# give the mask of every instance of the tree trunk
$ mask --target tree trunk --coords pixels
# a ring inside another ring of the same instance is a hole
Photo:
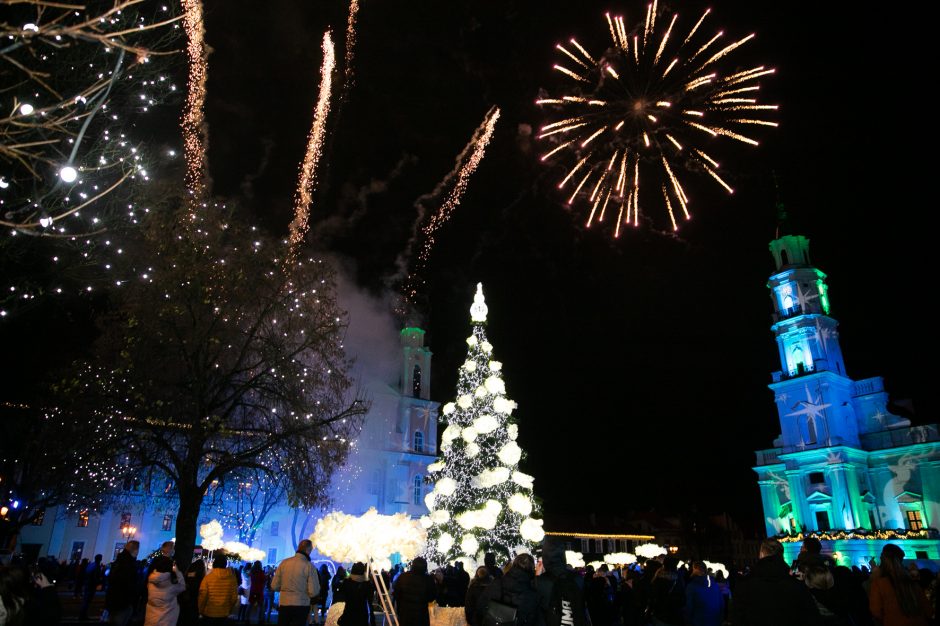
[[[183,488],[181,484],[179,491],[180,506],[177,514],[176,529],[175,557],[180,571],[185,573],[192,561],[196,541],[198,518],[203,496],[198,487],[192,486]]]

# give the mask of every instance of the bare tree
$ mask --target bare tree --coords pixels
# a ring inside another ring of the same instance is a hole
[[[326,262],[309,256],[285,265],[286,242],[275,241],[246,226],[227,209],[209,206],[196,221],[184,220],[177,211],[154,213],[139,231],[140,241],[130,248],[140,261],[138,277],[116,292],[116,312],[104,321],[96,359],[79,372],[69,397],[72,411],[83,406],[121,420],[119,463],[160,469],[174,484],[180,503],[176,525],[177,559],[187,565],[194,549],[198,513],[215,481],[235,480],[248,470],[283,479],[290,502],[307,508],[327,501],[332,469],[341,466],[367,406],[351,389],[343,343],[346,321],[335,302],[332,270]]]
[[[0,189],[3,198],[0,224],[17,233],[68,238],[105,230],[111,217],[126,214],[127,199],[132,197],[130,182],[147,179],[150,164],[141,147],[144,137],[133,132],[136,119],[177,89],[167,71],[179,31],[173,3],[150,0],[94,0],[87,2],[36,0],[1,0],[5,15],[0,24],[0,83],[7,111],[0,111],[0,162],[3,166]]]

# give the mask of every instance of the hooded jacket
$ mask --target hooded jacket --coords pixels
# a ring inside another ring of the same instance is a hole
[[[586,621],[583,591],[575,573],[567,567],[563,543],[552,537],[546,537],[542,544],[542,561],[545,571],[541,576],[536,577],[536,586],[539,596],[540,613],[538,622],[540,626],[585,626]]]
[[[822,621],[809,590],[803,583],[789,575],[789,569],[781,555],[777,555],[760,559],[749,575],[741,580],[737,586],[733,603],[732,621],[735,626],[792,626],[796,624],[808,626],[821,626]]]
[[[423,568],[413,563],[411,570],[399,576],[394,585],[394,597],[396,605],[396,610],[401,626],[430,626],[430,620],[428,604],[436,599],[436,586],[432,577],[427,574],[426,564]]]
[[[238,603],[239,597],[237,591],[238,585],[232,570],[225,568],[214,568],[203,578],[200,584],[198,598],[199,613],[205,617],[218,618],[226,618],[233,612]]]
[[[186,588],[184,580],[171,581],[171,572],[161,572],[154,570],[148,577],[147,582],[148,596],[145,617],[144,626],[176,626],[180,611],[179,604],[177,598]]]
[[[136,605],[138,597],[138,576],[136,559],[126,550],[121,550],[111,567],[108,576],[106,596],[106,607],[112,612],[127,608]]]

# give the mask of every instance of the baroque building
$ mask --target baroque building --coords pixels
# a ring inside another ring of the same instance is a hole
[[[908,558],[940,558],[936,529],[940,524],[940,438],[936,424],[913,426],[908,419],[891,413],[882,377],[853,380],[848,374],[841,350],[837,321],[831,315],[826,275],[811,263],[808,238],[787,234],[769,243],[775,267],[768,284],[774,309],[772,329],[778,348],[781,369],[773,373],[771,385],[782,431],[771,448],[757,451],[756,466],[767,536],[779,536],[785,545],[788,560],[794,559],[805,536],[818,536],[841,564],[860,565],[879,555],[884,542],[900,544]]]
[[[429,489],[425,484],[426,466],[436,460],[438,403],[430,399],[432,351],[425,344],[425,330],[411,326],[399,332],[397,354],[357,354],[360,362],[396,360],[396,368],[380,375],[377,368],[364,367],[359,384],[372,404],[357,439],[352,445],[346,464],[335,472],[331,488],[332,505],[326,510],[301,511],[290,507],[287,502],[267,499],[263,486],[246,483],[216,506],[204,505],[199,524],[218,518],[225,531],[224,540],[240,541],[266,552],[264,563],[273,565],[294,552],[297,541],[310,536],[317,520],[332,509],[359,516],[373,506],[382,514],[406,513],[416,518],[426,512],[424,497]],[[31,558],[50,555],[65,561],[102,554],[106,563],[112,560],[130,538],[140,541],[143,556],[175,536],[176,501],[173,493],[146,479],[128,481],[118,503],[106,511],[68,515],[59,510],[48,510],[32,525],[22,529],[16,550]]]

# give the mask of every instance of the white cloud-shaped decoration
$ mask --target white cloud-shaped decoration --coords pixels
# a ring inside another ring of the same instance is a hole
[[[221,537],[224,531],[220,523],[216,519],[200,526],[199,530],[201,537],[207,539],[213,537]]]
[[[521,472],[517,470],[512,473],[512,481],[517,484],[524,488],[532,489],[534,484],[534,477]]]
[[[485,379],[484,384],[488,392],[494,395],[505,393],[505,382],[497,375],[492,375]]]
[[[471,372],[476,371],[477,367],[477,363],[470,359],[469,359],[464,362],[462,366],[466,371]]]
[[[729,572],[727,568],[722,563],[706,561],[703,561],[707,569],[715,573],[721,572],[726,580],[727,580],[729,576]]]
[[[471,335],[471,336],[467,338],[466,342],[470,347],[477,345],[478,341],[475,335]]]
[[[510,440],[516,440],[518,436],[518,424],[509,424],[507,427],[507,435]]]
[[[442,434],[442,443],[449,443],[453,440],[460,436],[461,432],[461,427],[455,424],[451,424],[447,426]]]
[[[485,386],[482,385],[477,387],[474,394],[477,398],[482,398],[486,396],[488,392]]]
[[[427,515],[424,515],[419,518],[419,523],[425,530],[430,528],[433,524],[431,517]]]
[[[209,551],[213,551],[221,549],[224,545],[221,536],[212,536],[202,540],[201,547],[205,550]]]
[[[445,523],[450,520],[450,512],[444,509],[438,509],[430,514],[430,520],[435,524],[441,524]]]
[[[478,432],[473,426],[469,426],[462,429],[461,434],[462,438],[468,443],[472,443],[476,439]]]
[[[433,490],[425,495],[424,502],[429,511],[433,511],[435,509],[437,493]]]
[[[472,396],[468,395],[469,394],[465,394],[458,397],[457,401],[457,405],[461,408],[465,409],[469,408],[472,404],[473,400]]]
[[[463,536],[461,542],[461,549],[465,555],[475,555],[479,548],[479,543],[475,536],[468,533]]]
[[[518,513],[524,516],[528,516],[532,511],[532,502],[528,497],[521,493],[515,493],[507,500],[507,505],[509,509]]]
[[[544,538],[545,534],[543,527],[543,521],[539,519],[527,518],[520,524],[520,534],[524,540],[532,542],[539,542]]]
[[[472,486],[479,488],[486,488],[495,486],[503,483],[510,479],[510,469],[505,467],[496,467],[498,468],[487,469],[482,472],[473,478],[471,482]]]
[[[403,513],[388,516],[379,514],[373,507],[360,517],[347,515],[341,512],[333,512],[318,521],[314,532],[310,538],[320,553],[334,560],[342,562],[367,562],[371,559],[386,559],[392,554],[399,552],[403,560],[410,560],[423,551],[426,543],[426,532],[419,523]]]
[[[489,361],[488,366],[489,370],[493,372],[497,372],[501,371],[502,367],[502,363],[498,361]]]
[[[446,497],[451,495],[456,491],[457,485],[456,481],[452,478],[448,477],[444,477],[435,482],[434,491]]]
[[[484,352],[488,354],[492,352],[493,347],[491,343],[487,341],[483,341],[485,342],[482,342],[481,347]]]
[[[612,553],[604,556],[604,562],[610,565],[619,566],[628,565],[636,562],[637,560],[635,555],[627,553]]]
[[[652,543],[648,543],[637,546],[633,552],[638,556],[650,559],[656,558],[658,556],[667,554],[667,550],[663,547]]]
[[[255,548],[251,547],[245,552],[240,555],[244,561],[248,561],[252,562],[257,561],[263,561],[266,556],[266,552],[262,550]]]
[[[495,430],[499,427],[499,420],[494,416],[490,414],[484,414],[475,419],[472,425],[478,433],[484,434],[489,433]]]
[[[588,566],[592,568],[596,571],[600,568],[600,566],[604,564],[602,561],[596,560],[588,563],[587,564]]]
[[[426,467],[428,472],[437,472],[442,470],[447,466],[442,460],[430,464]]]
[[[454,538],[448,532],[443,532],[438,538],[437,543],[437,547],[439,551],[443,553],[447,553],[453,546],[454,542]]]
[[[241,542],[233,541],[228,541],[223,544],[223,549],[227,552],[231,554],[235,554],[240,556],[249,550],[249,546]]]
[[[502,510],[502,506],[497,500],[489,499],[482,508],[474,510],[470,510],[460,514],[455,518],[459,525],[465,529],[470,530],[476,527],[490,530],[496,526],[498,516]]]
[[[480,453],[480,449],[479,445],[474,442],[468,444],[465,448],[465,453],[468,458],[474,458]]]
[[[584,567],[585,563],[583,559],[583,555],[582,553],[569,550],[566,550],[565,553],[566,564],[572,567],[577,568]]]
[[[498,396],[493,401],[494,410],[499,413],[507,415],[511,413],[516,407],[516,403],[515,402],[504,397]]]
[[[441,412],[445,415],[449,415],[455,412],[456,406],[454,402],[449,402],[444,405]]]
[[[497,455],[501,461],[507,465],[514,465],[518,463],[521,458],[522,450],[515,441],[508,441],[499,451]]]

